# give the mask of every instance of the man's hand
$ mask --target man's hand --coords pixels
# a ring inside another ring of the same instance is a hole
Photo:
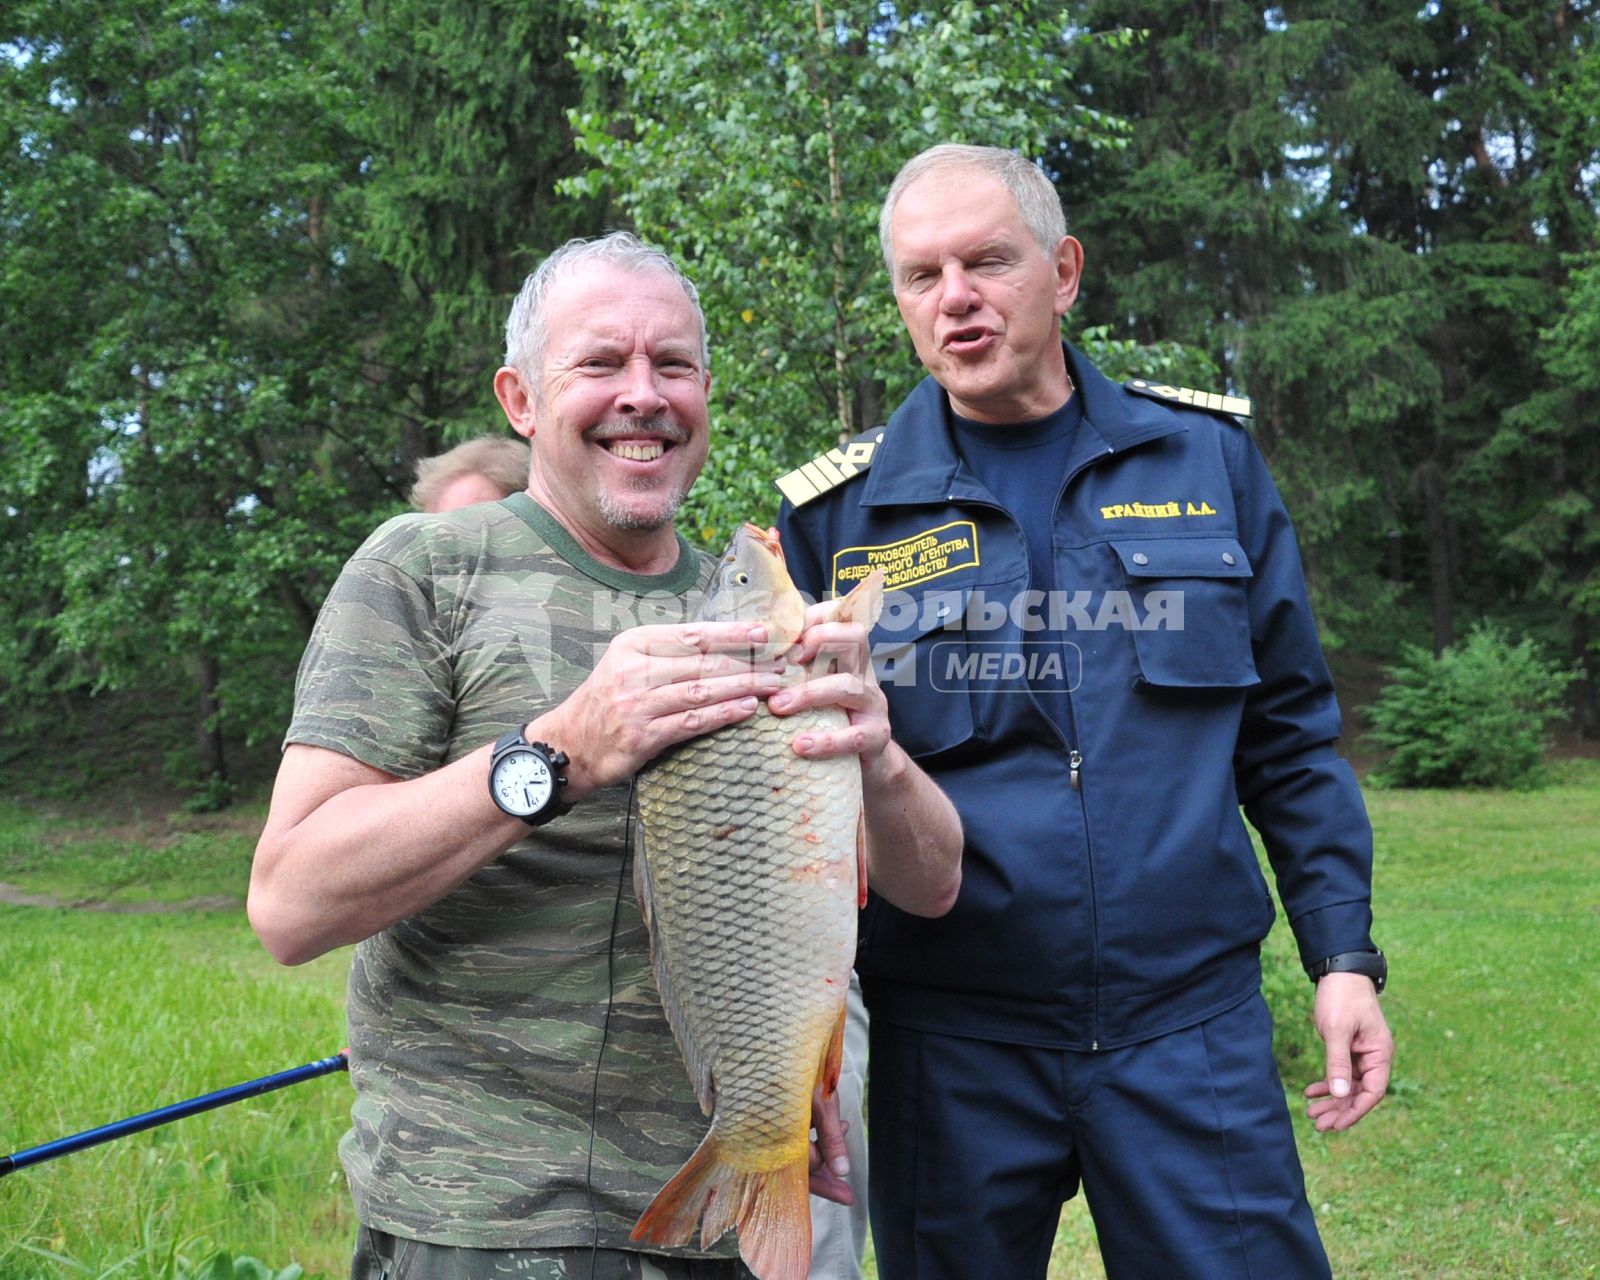
[[[699,622],[634,628],[615,635],[592,672],[562,704],[535,722],[529,738],[548,740],[571,756],[568,795],[578,799],[591,791],[626,780],[667,747],[750,717],[757,709],[759,698],[779,689],[783,659],[753,662],[753,649],[766,641],[766,627],[742,622]]]
[[[846,1179],[850,1170],[845,1138],[849,1125],[841,1119],[838,1092],[825,1096],[820,1082],[813,1093],[812,1129],[816,1136],[809,1145],[809,1189],[812,1194],[845,1205],[853,1204],[853,1194]]]
[[[1373,982],[1362,974],[1330,973],[1318,980],[1312,1018],[1326,1049],[1326,1077],[1307,1086],[1303,1094],[1311,1100],[1307,1111],[1319,1132],[1348,1130],[1377,1105],[1387,1090],[1395,1044],[1381,1010]]]
[[[768,699],[769,708],[781,717],[816,707],[837,706],[845,711],[849,722],[844,730],[809,732],[795,739],[795,750],[803,756],[821,758],[850,754],[860,755],[868,783],[890,740],[887,700],[877,683],[870,659],[867,627],[859,623],[825,620],[831,608],[827,603],[808,608],[805,625],[788,657],[793,665],[808,666],[820,657],[827,659],[809,679],[790,685]]]
[[[960,890],[962,839],[960,821],[951,802],[901,747],[891,741],[887,699],[875,677],[870,659],[869,628],[861,622],[831,621],[829,604],[808,608],[804,628],[788,656],[791,665],[809,665],[824,657],[810,678],[788,685],[768,699],[769,709],[783,717],[812,707],[835,706],[844,709],[848,722],[842,730],[807,730],[794,738],[793,749],[802,756],[818,758],[858,755],[862,768],[868,883],[888,901],[912,914],[935,918],[951,909]]]

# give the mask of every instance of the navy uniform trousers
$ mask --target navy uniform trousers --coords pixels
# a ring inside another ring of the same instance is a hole
[[[1330,1280],[1330,1269],[1311,1215],[1284,1094],[1271,1054],[1271,1022],[1260,995],[1198,1025],[1125,1048],[1089,1053],[1006,1044],[923,1032],[872,1022],[869,1078],[870,1212],[880,1280],[1043,1280],[1062,1205],[1083,1186],[1110,1280]]]

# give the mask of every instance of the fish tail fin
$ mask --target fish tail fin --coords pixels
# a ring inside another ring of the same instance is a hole
[[[633,1228],[630,1238],[636,1242],[646,1242],[669,1246],[680,1246],[688,1243],[702,1215],[719,1199],[732,1178],[740,1177],[737,1172],[722,1162],[718,1137],[714,1125],[691,1157],[657,1194]]]
[[[811,1267],[812,1251],[808,1159],[803,1155],[798,1161],[770,1173],[748,1175],[737,1222],[741,1256],[752,1272],[763,1280],[806,1280]]]
[[[634,1227],[630,1239],[671,1247],[687,1244],[700,1223],[700,1248],[707,1248],[733,1226],[737,1226],[741,1256],[760,1280],[805,1280],[811,1264],[811,1230],[807,1157],[772,1171],[744,1172],[725,1162],[714,1126],[689,1160],[660,1191]]]

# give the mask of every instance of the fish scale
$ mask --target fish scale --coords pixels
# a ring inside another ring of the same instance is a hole
[[[654,927],[674,938],[667,951],[681,1016],[673,1027],[691,1027],[701,1057],[714,1064],[717,1128],[729,1142],[762,1148],[750,1167],[773,1167],[806,1146],[814,1072],[842,1003],[853,952],[859,768],[853,759],[807,760],[793,754],[790,743],[799,732],[844,727],[843,713],[809,713],[783,720],[762,709],[754,719],[681,746],[656,761],[640,788],[640,810],[647,841]],[[802,1081],[784,1068],[799,1058],[811,1069]],[[768,779],[776,773],[785,780],[778,794]],[[758,892],[787,879],[785,892]]]
[[[702,1248],[737,1226],[742,1258],[761,1280],[804,1280],[810,1265],[808,1154],[813,1089],[820,1083],[830,1092],[837,1081],[848,979],[855,945],[862,795],[860,761],[853,755],[820,760],[799,756],[791,745],[801,733],[843,730],[849,718],[835,706],[778,718],[762,703],[752,717],[669,749],[642,770],[637,780],[640,840],[635,872],[662,1003],[711,1128],[700,1146],[641,1216],[632,1239],[664,1246],[686,1245],[698,1228]],[[765,622],[769,654],[783,653],[799,633],[805,610],[783,564],[774,536],[747,525],[736,537],[711,583],[702,618]],[[831,607],[836,619],[857,621],[882,605],[880,575]],[[808,672],[790,667],[784,683],[804,681]]]

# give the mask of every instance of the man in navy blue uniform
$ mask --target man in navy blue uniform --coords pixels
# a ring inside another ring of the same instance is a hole
[[[1232,397],[1108,380],[1060,339],[1060,320],[1076,298],[1083,258],[1048,178],[1019,156],[989,148],[939,146],[911,160],[890,187],[879,228],[899,310],[928,374],[886,425],[782,478],[781,536],[797,583],[820,598],[882,568],[892,597],[873,639],[895,738],[954,799],[965,827],[963,890],[947,917],[919,920],[874,897],[863,921],[858,967],[871,1015],[869,1203],[883,1280],[1044,1277],[1061,1204],[1084,1187],[1110,1277],[1328,1277],[1329,1267],[1310,1211],[1260,989],[1259,946],[1274,912],[1239,807],[1261,834],[1314,994],[1326,1074],[1304,1090],[1318,1131],[1349,1128],[1386,1092],[1393,1042],[1377,1001],[1387,968],[1371,937],[1371,829],[1352,773],[1334,750],[1340,722],[1287,513]]]

